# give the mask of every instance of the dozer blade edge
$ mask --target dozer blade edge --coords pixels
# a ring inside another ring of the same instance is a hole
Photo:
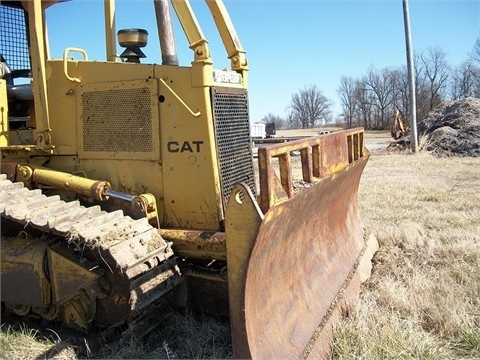
[[[369,157],[367,152],[342,168],[322,178],[311,187],[285,201],[272,206],[264,215],[246,187],[241,185],[234,189],[234,201],[230,201],[227,211],[227,255],[229,263],[229,286],[234,358],[273,359],[325,358],[329,356],[331,346],[333,326],[346,311],[346,302],[358,294],[361,282],[370,276],[371,259],[378,246],[374,236],[366,237],[359,213],[357,199],[360,177]],[[230,233],[236,240],[235,244],[228,243]],[[238,221],[240,212],[247,220]],[[233,262],[233,258],[245,260]],[[251,229],[258,229],[256,235]]]

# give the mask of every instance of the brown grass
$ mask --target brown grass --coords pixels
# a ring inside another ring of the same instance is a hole
[[[380,248],[374,258],[374,268],[372,276],[366,283],[357,303],[353,305],[353,313],[336,331],[336,339],[334,345],[334,358],[349,359],[357,358],[372,359],[472,359],[480,356],[480,158],[436,158],[427,154],[411,155],[376,155],[374,152],[362,177],[359,196],[360,206],[366,228],[376,235]]]
[[[47,329],[42,336],[39,331],[22,325],[14,328],[3,324],[1,328],[0,339],[0,358],[14,360],[45,359],[68,360],[76,357],[75,348],[69,343],[63,342],[58,333],[51,329]]]

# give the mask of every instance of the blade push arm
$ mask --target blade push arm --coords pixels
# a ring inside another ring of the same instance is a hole
[[[232,22],[224,4],[221,0],[216,0],[214,1],[206,1],[207,4],[213,17],[217,28],[221,37],[229,58],[231,61],[231,66],[232,70],[241,71],[248,70],[248,62],[245,56],[245,52],[243,49]]]
[[[245,53],[240,42],[225,6],[221,0],[207,0],[206,2],[215,22],[216,26],[226,50],[228,57],[231,61],[231,69],[242,73],[248,70],[248,62],[245,56]],[[194,52],[195,62],[200,61],[211,62],[211,55],[207,47],[208,42],[205,38],[188,0],[172,0],[172,4],[179,19],[190,45],[190,47]]]
[[[186,36],[190,47],[194,52],[195,62],[203,62],[212,63],[211,55],[208,49],[208,42],[205,38],[188,0],[172,0],[172,4]]]

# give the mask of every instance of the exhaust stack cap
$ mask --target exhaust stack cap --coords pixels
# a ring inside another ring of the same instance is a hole
[[[118,31],[117,34],[118,41],[120,46],[126,48],[120,56],[121,59],[126,59],[126,62],[140,63],[140,58],[144,58],[147,56],[139,49],[147,45],[148,33],[146,30],[142,29],[130,28],[132,29],[123,29]]]

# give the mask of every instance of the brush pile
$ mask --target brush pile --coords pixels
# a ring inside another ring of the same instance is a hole
[[[437,156],[442,157],[456,156],[461,157],[480,157],[480,98],[471,98],[464,99],[445,102],[434,109],[422,120],[417,123],[417,130],[419,142],[419,151],[428,152]],[[406,135],[387,145],[387,152],[401,152],[410,149],[411,132]]]
[[[427,117],[417,124],[419,139],[419,149],[441,157],[456,156],[480,157],[480,98],[467,98],[467,99],[445,102],[430,112]]]

